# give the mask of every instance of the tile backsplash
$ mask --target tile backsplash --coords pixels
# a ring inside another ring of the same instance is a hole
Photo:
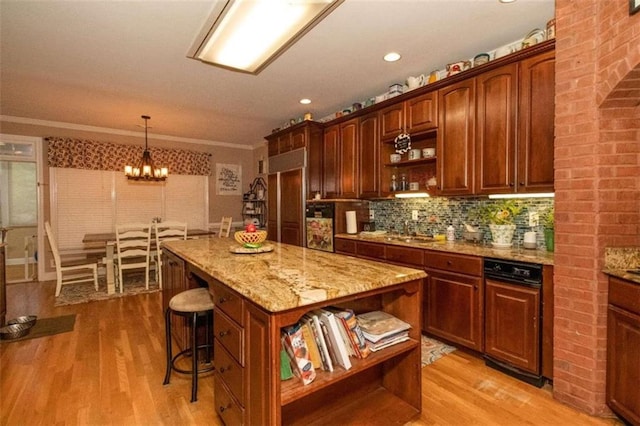
[[[446,229],[450,224],[455,228],[456,240],[463,240],[464,223],[472,225],[481,231],[484,243],[489,243],[491,239],[491,234],[488,226],[479,223],[470,217],[472,211],[481,204],[497,202],[500,200],[490,200],[486,198],[454,198],[434,197],[432,198],[398,199],[375,201],[370,203],[370,209],[373,210],[376,229],[399,232],[403,231],[405,221],[408,221],[409,231],[430,235],[438,233],[445,234]],[[518,200],[525,209],[516,217],[516,230],[514,238],[514,247],[522,246],[525,231],[537,231],[537,244],[539,248],[545,248],[543,229],[542,225],[530,227],[528,222],[529,212],[538,212],[540,216],[547,210],[553,206],[553,198],[530,198]],[[418,210],[418,221],[412,220],[412,210]]]

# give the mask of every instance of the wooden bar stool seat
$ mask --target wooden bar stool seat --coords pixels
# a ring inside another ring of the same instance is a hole
[[[211,354],[213,346],[211,335],[210,321],[213,316],[214,303],[207,288],[199,288],[183,291],[172,297],[165,314],[167,368],[163,384],[165,385],[169,383],[172,370],[185,374],[192,374],[192,391],[191,402],[197,401],[197,386],[198,374],[212,371],[214,367],[211,358]],[[171,319],[173,314],[191,317],[192,324],[191,341],[190,346],[174,356],[172,354],[171,327]],[[197,345],[197,328],[198,318],[204,318],[206,331],[206,343]],[[183,356],[192,356],[192,367],[189,371],[176,366],[176,361]],[[206,357],[203,367],[198,367],[198,349],[206,349]]]

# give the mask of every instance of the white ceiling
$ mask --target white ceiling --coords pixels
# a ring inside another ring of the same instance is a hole
[[[543,28],[554,13],[554,0],[519,0],[508,5],[492,0],[347,0],[299,41],[257,76],[229,71],[186,58],[186,54],[213,7],[213,1],[23,1],[1,0],[0,5],[0,40],[1,44],[0,107],[3,128],[37,136],[87,133],[138,134],[141,114],[150,114],[150,137],[161,135],[194,142],[255,145],[283,122],[309,111],[318,119],[353,103],[384,92],[390,84],[404,81],[407,76],[424,73],[520,39],[534,28]],[[381,60],[388,51],[398,51],[403,55],[400,61],[390,64]],[[297,103],[303,97],[311,98],[312,104],[307,106]]]

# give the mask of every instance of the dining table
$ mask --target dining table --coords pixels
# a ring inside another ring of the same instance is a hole
[[[105,233],[89,233],[85,234],[82,241],[85,245],[89,245],[93,248],[104,247],[106,251],[105,254],[104,262],[106,269],[107,294],[115,294],[115,285],[114,262],[116,238],[115,232],[107,232]],[[216,230],[193,229],[187,229],[187,239],[193,239],[211,237],[216,235]],[[155,246],[155,238],[152,236],[152,247]]]

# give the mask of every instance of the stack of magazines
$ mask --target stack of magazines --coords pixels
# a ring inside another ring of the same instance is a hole
[[[410,325],[388,313],[381,311],[374,311],[357,315],[357,321],[368,343],[370,350],[374,352],[404,341],[409,340],[409,333]]]

